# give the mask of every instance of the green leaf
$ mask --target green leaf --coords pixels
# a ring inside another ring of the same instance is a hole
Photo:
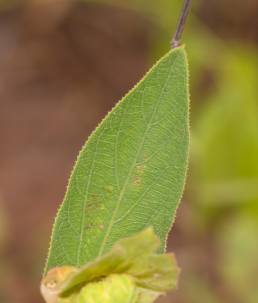
[[[184,48],[180,47],[167,53],[147,74],[117,105],[107,116],[93,133],[80,153],[72,174],[63,203],[59,211],[54,225],[46,271],[56,266],[71,265],[78,267],[102,255],[110,249],[116,241],[136,233],[148,226],[153,226],[161,241],[161,252],[165,247],[166,239],[175,215],[183,190],[187,166],[187,160],[189,140],[189,127],[188,122],[189,116],[188,75],[187,63]]]
[[[120,240],[116,243],[108,253],[85,265],[78,269],[71,267],[64,266],[51,269],[41,283],[41,291],[47,303],[85,303],[89,302],[93,303],[110,303],[108,302],[124,303],[126,299],[131,303],[152,303],[157,297],[166,292],[175,288],[178,280],[179,270],[174,257],[172,254],[156,254],[160,244],[159,238],[154,233],[153,228],[148,228],[134,236]]]
[[[112,274],[116,274],[125,273],[134,277],[137,286],[158,292],[164,292],[175,288],[179,272],[176,262],[172,254],[157,255],[157,251],[159,247],[160,243],[159,239],[154,233],[152,228],[149,228],[134,236],[118,241],[108,253],[85,265],[70,275],[59,287],[59,296],[67,296],[73,291],[92,281],[97,281]]]
[[[137,296],[138,298],[138,292],[132,278],[126,275],[112,275],[100,282],[92,283],[83,288],[78,296],[78,300],[76,300],[76,303],[138,303]]]

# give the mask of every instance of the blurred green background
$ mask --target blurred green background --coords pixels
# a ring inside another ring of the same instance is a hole
[[[168,48],[182,4],[182,0],[162,0],[158,1],[142,0],[100,0],[96,1],[56,0],[0,0],[0,133],[1,137],[0,166],[0,301],[4,303],[29,303],[42,302],[38,289],[54,216],[64,193],[68,177],[78,151],[89,134],[114,103],[121,97]],[[192,133],[190,166],[185,194],[169,242],[169,249],[176,253],[182,272],[178,290],[170,295],[161,299],[161,303],[258,303],[258,297],[258,62],[257,52],[258,34],[258,0],[198,0],[193,2],[193,8],[183,39],[188,52],[191,75],[191,129]]]

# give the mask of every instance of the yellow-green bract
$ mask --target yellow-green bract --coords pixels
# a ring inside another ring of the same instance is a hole
[[[41,286],[41,291],[47,303],[151,303],[162,294],[176,287],[179,271],[175,260],[173,254],[156,254],[160,244],[159,238],[154,233],[152,228],[148,228],[134,236],[120,240],[116,243],[108,253],[85,265],[80,268],[74,268],[65,266],[52,269],[43,280]]]
[[[72,173],[64,200],[58,213],[55,221],[45,273],[50,269],[56,266],[69,265],[79,267],[107,252],[117,240],[133,235],[148,226],[152,226],[161,240],[161,247],[160,251],[164,251],[167,235],[173,222],[178,205],[182,195],[186,175],[189,139],[189,114],[188,69],[184,47],[180,47],[168,52],[161,60],[157,62],[138,84],[122,99],[100,124],[90,137],[80,153]]]

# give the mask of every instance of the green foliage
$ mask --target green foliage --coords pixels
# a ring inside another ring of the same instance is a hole
[[[137,303],[137,290],[132,278],[127,275],[112,275],[100,282],[94,282],[85,287],[78,296],[78,298],[76,302],[81,303]]]
[[[198,169],[195,173],[196,180],[198,180],[199,184],[198,200],[204,204],[214,205],[214,207],[226,205],[235,207],[245,203],[257,205],[258,197],[258,163],[257,159],[258,149],[258,124],[257,95],[256,83],[258,75],[256,67],[258,63],[252,51],[244,51],[239,48],[233,55],[231,52],[225,52],[218,71],[219,77],[219,88],[214,95],[210,97],[208,105],[204,109],[195,128],[195,152]]]
[[[170,228],[179,202],[181,197],[186,173],[189,135],[188,114],[188,81],[186,55],[183,46],[169,52],[151,69],[140,83],[122,99],[91,136],[81,152],[72,174],[64,201],[55,222],[48,261],[46,270],[56,266],[68,265],[81,266],[108,251],[117,240],[127,237],[142,230],[147,226],[153,226],[155,231],[161,239],[161,250],[164,251],[167,234]]]
[[[176,287],[179,271],[175,260],[173,254],[156,254],[160,245],[160,241],[151,228],[148,228],[140,233],[129,238],[122,239],[116,243],[108,253],[85,265],[78,269],[63,267],[52,269],[42,281],[41,290],[44,297],[47,303],[78,303],[82,302],[103,303],[151,303],[160,295]]]
[[[241,302],[254,303],[258,301],[258,290],[257,286],[258,266],[255,260],[257,259],[258,251],[258,243],[257,239],[258,223],[257,218],[244,214],[238,214],[223,224],[220,228],[218,232],[216,244],[218,246],[220,258],[219,265],[219,273],[223,279],[224,283],[228,285],[229,290],[236,299],[241,298]]]
[[[215,76],[214,83],[215,89],[209,91],[203,102],[199,106],[199,111],[193,124],[192,167],[191,190],[190,194],[193,202],[193,211],[196,240],[208,232],[216,253],[215,263],[211,263],[221,285],[227,292],[228,296],[225,300],[213,286],[213,281],[209,281],[205,275],[201,276],[198,266],[193,270],[192,280],[182,282],[182,289],[189,289],[190,302],[195,301],[196,289],[203,287],[207,289],[210,296],[216,298],[206,302],[241,302],[250,303],[257,302],[258,295],[256,284],[258,272],[255,260],[258,252],[257,243],[258,191],[258,164],[257,160],[258,150],[258,103],[256,83],[258,77],[257,64],[257,50],[250,46],[233,43],[227,48],[219,45],[220,52],[208,52],[207,58],[199,58],[199,65],[208,66]],[[189,229],[193,232],[193,227],[190,225]],[[200,298],[197,294],[196,302]],[[197,226],[202,227],[199,231]],[[200,90],[197,94],[201,94]]]
[[[151,228],[149,228],[132,237],[123,239],[117,242],[109,252],[93,261],[88,263],[70,276],[62,285],[59,292],[60,296],[66,297],[74,289],[76,289],[82,285],[90,283],[92,281],[96,281],[111,274],[117,274],[124,273],[130,276],[133,276],[136,284],[139,287],[157,292],[164,292],[176,287],[177,279],[179,271],[173,256],[168,254],[164,255],[156,254],[160,245],[160,241]]]

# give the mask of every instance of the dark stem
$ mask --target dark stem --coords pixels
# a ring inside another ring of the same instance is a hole
[[[178,22],[176,31],[171,44],[172,48],[175,48],[179,46],[182,35],[187,18],[189,14],[191,4],[191,0],[185,0],[184,3],[182,10],[182,12]]]

